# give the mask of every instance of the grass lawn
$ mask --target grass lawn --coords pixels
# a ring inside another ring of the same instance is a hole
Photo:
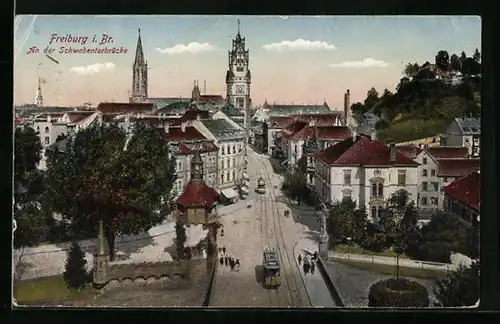
[[[59,301],[67,299],[73,299],[89,297],[97,293],[92,290],[92,285],[90,282],[82,291],[72,291],[67,288],[62,276],[50,276],[52,277],[47,277],[15,282],[13,287],[14,297],[18,304],[38,302],[39,301]]]
[[[366,250],[360,247],[356,247],[352,246],[350,248],[346,245],[336,245],[333,250],[334,252],[341,253],[345,253],[345,254],[349,253],[366,255],[370,255],[388,257],[397,257],[397,254],[392,250],[388,250],[380,252],[377,253]],[[404,255],[400,255],[400,258],[404,258],[409,259],[408,257]]]
[[[355,261],[351,260],[339,259],[334,258],[335,261],[358,269],[368,271],[374,273],[384,274],[389,275],[396,275],[396,266],[392,265]],[[403,277],[407,277],[427,279],[432,279],[444,277],[446,275],[446,271],[431,269],[424,269],[399,266],[399,275]]]

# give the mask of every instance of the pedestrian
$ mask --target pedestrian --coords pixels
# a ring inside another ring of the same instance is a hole
[[[224,257],[222,256],[220,256],[220,264],[223,265],[224,263]]]
[[[236,259],[235,264],[235,271],[239,271],[240,265],[239,259]]]
[[[225,265],[228,266],[229,259],[227,255],[226,254],[224,258],[225,262]]]
[[[316,250],[314,253],[314,260],[317,260],[318,254]]]
[[[311,263],[311,274],[314,274],[315,270],[315,263]]]
[[[234,261],[231,257],[229,261],[230,263],[231,272],[232,271],[234,271],[234,265],[235,267]]]
[[[308,274],[310,265],[309,264],[308,262],[304,262],[303,267],[304,273],[307,274]]]
[[[299,253],[298,257],[298,261],[299,265],[301,265],[302,259],[302,257]]]
[[[222,249],[224,256],[226,254],[226,250],[225,245]]]
[[[221,231],[221,237],[225,236],[224,235],[224,228],[222,228]]]

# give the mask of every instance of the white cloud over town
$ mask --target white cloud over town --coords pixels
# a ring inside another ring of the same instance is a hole
[[[98,63],[86,66],[83,66],[71,67],[70,70],[78,74],[85,75],[89,75],[94,74],[105,71],[114,70],[116,66],[112,63],[108,62],[109,63]]]
[[[193,53],[193,54],[210,51],[216,48],[212,45],[208,43],[204,43],[190,42],[192,43],[184,44],[178,44],[172,47],[168,48],[160,49],[162,48],[157,48],[155,49],[161,53],[172,55],[187,53]]]
[[[376,60],[372,58],[367,58],[361,61],[347,61],[340,63],[330,64],[331,69],[332,68],[363,68],[378,67],[380,68],[387,67],[389,64],[381,60]]]
[[[263,48],[269,51],[284,51],[288,50],[293,51],[293,50],[298,51],[306,51],[311,50],[309,51],[322,50],[334,50],[338,48],[334,45],[328,43],[324,41],[313,41],[301,39],[294,40],[285,40],[280,42],[263,45]]]

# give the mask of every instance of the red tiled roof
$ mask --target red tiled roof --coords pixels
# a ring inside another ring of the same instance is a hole
[[[480,174],[475,171],[470,173],[464,177],[456,180],[451,183],[443,188],[445,193],[452,198],[457,200],[477,210],[479,209],[479,207],[481,196]]]
[[[102,102],[97,105],[97,110],[106,113],[151,113],[154,108],[154,103],[120,103]]]
[[[425,149],[429,155],[433,157],[434,159],[453,158],[468,158],[469,154],[468,148],[467,147],[449,146],[437,146],[433,147],[428,147]]]
[[[323,141],[332,140],[336,140],[341,141],[346,139],[351,136],[350,130],[345,126],[326,126],[324,127],[317,127],[317,140]],[[313,137],[314,131],[315,131],[313,126],[306,126],[294,134],[288,137],[288,139],[293,140],[305,140]]]
[[[284,128],[286,127],[295,120],[293,116],[270,116],[268,125],[270,129],[271,128]]]
[[[480,169],[480,159],[458,158],[460,159],[437,159],[438,167],[438,176],[445,177],[459,177],[464,176],[472,172],[476,171]]]
[[[187,185],[183,192],[176,201],[176,204],[183,206],[196,207],[207,207],[211,205],[218,200],[219,195],[216,190],[210,187],[202,180],[190,180]]]
[[[174,142],[185,141],[204,140],[207,138],[199,132],[196,128],[192,126],[188,126],[187,128],[186,126],[183,132],[182,127],[176,128],[169,128],[169,132],[164,134],[164,138],[169,141]]]
[[[408,157],[412,159],[414,159],[421,153],[422,149],[416,145],[412,144],[408,145],[396,145],[397,150]]]
[[[212,143],[206,142],[202,143],[201,142],[201,146],[199,149],[201,153],[212,152],[220,150],[217,146]],[[178,148],[178,154],[183,154],[181,155],[189,154],[193,154],[195,150],[193,147],[191,147],[184,143],[179,143]]]
[[[209,116],[209,111],[201,110],[197,108],[193,109],[191,109],[186,111],[183,115],[172,123],[172,126],[178,126],[187,121],[191,121],[199,119],[209,119],[210,115]]]
[[[354,140],[352,136],[343,141],[313,154],[318,158],[330,165],[352,165],[375,166],[388,166],[392,165],[411,166],[418,166],[418,163],[417,163],[400,152],[396,150],[396,161],[390,161],[389,147],[378,141],[373,140],[366,136],[363,135]]]

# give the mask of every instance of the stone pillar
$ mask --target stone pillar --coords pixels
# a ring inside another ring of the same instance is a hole
[[[104,229],[103,222],[100,220],[99,225],[98,241],[97,250],[94,256],[93,283],[94,288],[99,289],[103,288],[107,284],[108,280],[109,259],[106,251],[104,235]]]
[[[328,247],[329,237],[326,228],[326,213],[329,211],[325,208],[320,212],[321,222],[321,228],[319,244],[319,249],[320,257],[323,258],[327,258],[328,256]]]

